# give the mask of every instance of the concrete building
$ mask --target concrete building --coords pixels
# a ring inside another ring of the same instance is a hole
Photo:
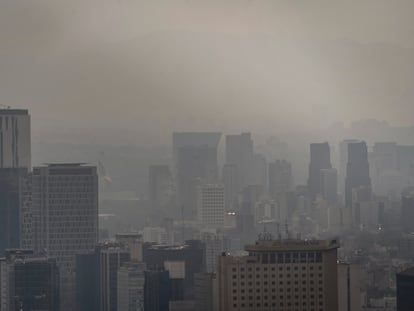
[[[414,268],[409,268],[397,274],[396,279],[397,277],[397,311],[410,311],[414,310]]]
[[[315,310],[328,311],[337,310],[338,306],[337,271],[337,253],[338,243],[334,240],[329,241],[307,240],[266,240],[258,240],[255,245],[247,245],[245,249],[249,255],[237,257],[224,254],[218,258],[218,275],[219,311],[246,310],[260,311],[265,310]]]
[[[30,185],[30,178],[26,168],[0,168],[0,255],[1,257],[6,249],[15,249],[29,246],[26,240],[31,237],[31,229],[32,229],[29,209],[30,205],[31,192]]]
[[[20,109],[0,109],[0,168],[26,168],[31,171],[31,130],[30,117],[28,110]]]
[[[197,239],[203,242],[205,246],[205,254],[206,272],[211,273],[216,271],[217,257],[223,252],[229,251],[231,244],[230,239],[224,235],[219,233],[207,232],[203,232],[197,235]]]
[[[100,311],[117,311],[118,303],[118,284],[117,277],[119,268],[124,264],[130,261],[130,254],[128,249],[118,243],[105,243],[97,246],[96,253],[99,259],[99,289],[100,307]]]
[[[179,261],[184,262],[185,266],[184,293],[186,300],[192,299],[194,295],[194,273],[205,272],[205,246],[200,240],[189,240],[183,245],[156,245],[148,243],[144,243],[143,256],[144,261],[147,265],[148,270],[155,270],[164,269],[165,265],[165,262],[170,262]]]
[[[362,303],[361,302],[361,293],[362,279],[361,270],[359,266],[353,264],[339,263],[338,266],[338,311],[360,311]]]
[[[274,199],[276,199],[278,194],[290,191],[292,190],[293,184],[292,167],[291,163],[285,160],[277,160],[269,164],[268,177],[269,175],[269,195]]]
[[[98,235],[98,180],[96,167],[75,163],[66,164],[51,164],[33,169],[32,184],[32,205],[34,250],[38,254],[42,254],[50,258],[56,258],[60,273],[61,289],[61,310],[74,311],[75,293],[75,270],[76,254],[92,251],[97,243]]]
[[[352,206],[352,195],[353,189],[362,187],[370,191],[371,187],[371,183],[369,170],[368,155],[367,146],[365,142],[362,141],[358,142],[351,142],[347,144],[348,152],[348,156],[347,171],[345,185],[345,204],[348,208]]]
[[[321,169],[320,180],[321,185],[320,183],[321,194],[324,199],[330,204],[336,204],[338,200],[338,177],[337,170],[333,168],[331,169]]]
[[[214,277],[214,273],[197,273],[195,276],[195,295],[194,299],[195,303],[195,310],[200,311],[215,311],[214,306],[214,283],[215,279]]]
[[[225,200],[224,185],[220,184],[205,184],[198,187],[197,192],[197,213],[198,223],[204,228],[223,228],[225,220]]]
[[[197,216],[196,205],[196,192],[197,186],[201,183],[217,182],[218,178],[218,171],[217,148],[221,137],[221,133],[211,132],[173,132],[173,157],[177,190],[177,203],[185,219],[195,220]]]
[[[144,274],[146,267],[145,263],[141,262],[131,262],[133,261],[124,263],[118,270],[117,277],[117,290],[118,294],[117,303],[117,311],[144,311],[144,290],[145,276]]]
[[[145,272],[144,298],[144,311],[169,311],[170,289],[170,285],[169,272],[162,270],[150,270]]]
[[[322,169],[331,169],[330,148],[329,144],[326,142],[322,143],[314,143],[310,144],[310,158],[308,184],[308,190],[310,198],[314,200],[318,194],[321,194],[321,190],[320,185],[321,187],[320,179]]]
[[[0,311],[29,311],[34,310],[59,311],[59,274],[55,259],[34,256],[32,251],[24,250],[8,250],[4,258],[0,258]]]

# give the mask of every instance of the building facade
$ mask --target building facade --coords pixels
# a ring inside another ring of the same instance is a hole
[[[247,245],[245,249],[249,255],[237,257],[224,254],[218,258],[218,268],[217,275],[218,279],[219,311],[246,310],[264,311],[273,310],[279,311],[286,310],[309,310],[328,311],[337,310],[338,306],[337,275],[337,252],[338,244],[335,240],[329,241],[305,240],[259,240],[253,245]]]
[[[74,311],[75,293],[75,272],[76,254],[83,253],[93,250],[98,240],[98,180],[96,167],[73,163],[66,164],[50,164],[46,166],[34,168],[32,178],[32,201],[33,229],[33,246],[36,253],[44,255],[50,258],[56,258],[60,273],[61,289],[61,310]]]
[[[223,228],[225,219],[225,200],[224,185],[220,184],[205,184],[198,187],[197,192],[197,208],[198,222],[202,227],[207,228]]]

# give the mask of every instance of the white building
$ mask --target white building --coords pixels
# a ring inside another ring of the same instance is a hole
[[[30,115],[28,114],[28,110],[16,109],[0,109],[0,168],[7,168],[26,167],[29,171],[31,168],[31,146]]]
[[[197,192],[197,203],[198,221],[200,225],[206,228],[221,228],[224,226],[225,216],[225,199],[224,186],[221,184],[205,184],[198,187]]]
[[[33,230],[34,234],[33,245],[35,252],[51,258],[56,258],[60,273],[61,287],[61,311],[70,311],[74,310],[73,302],[75,301],[75,266],[76,254],[85,253],[93,251],[98,239],[98,179],[96,167],[83,165],[79,163],[71,164],[52,164],[42,167],[33,168],[32,187],[32,202]]]

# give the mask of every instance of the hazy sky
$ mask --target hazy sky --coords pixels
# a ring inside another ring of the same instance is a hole
[[[351,1],[237,1],[87,0],[1,0],[0,5],[0,104],[31,109],[35,138],[45,134],[46,139],[93,142],[120,142],[123,135],[129,136],[129,143],[141,137],[169,138],[171,130],[232,130],[275,131],[282,127],[306,127],[324,126],[336,121],[349,121],[367,118],[388,119],[392,124],[412,125],[414,109],[414,1],[365,0]]]

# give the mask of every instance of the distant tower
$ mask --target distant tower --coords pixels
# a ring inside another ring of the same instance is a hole
[[[149,190],[149,200],[153,207],[159,209],[167,207],[167,206],[170,201],[172,193],[173,184],[172,176],[168,165],[153,165],[149,167],[149,178],[148,182]]]
[[[354,142],[348,143],[348,155],[347,174],[345,184],[345,205],[349,207],[352,206],[352,195],[353,189],[360,188],[364,188],[366,193],[370,192],[371,187],[371,183],[369,171],[368,155],[367,146],[363,140],[359,142]]]
[[[197,198],[198,220],[200,225],[206,228],[221,228],[224,226],[225,214],[225,201],[224,186],[220,184],[205,184],[198,187],[197,192]]]
[[[337,196],[338,186],[337,187],[338,179],[338,174],[336,169],[332,168],[333,169],[322,169],[321,172],[321,180],[320,178],[321,186],[320,184],[321,190],[321,194],[322,196],[328,203],[333,204],[337,203],[338,195]]]
[[[401,215],[402,217],[401,222],[403,231],[407,233],[411,233],[414,232],[414,188],[407,188],[402,192],[402,196],[401,201],[402,199]]]
[[[196,189],[199,184],[215,182],[218,180],[218,171],[217,148],[221,137],[221,133],[211,132],[184,132],[182,133],[173,133],[173,152],[175,171],[175,175],[177,186],[177,204],[183,209],[183,218],[195,220],[197,214],[196,207]]]
[[[235,209],[237,206],[237,200],[240,189],[239,183],[238,170],[236,164],[226,164],[223,166],[222,177],[225,193],[225,207],[226,211]]]
[[[93,250],[98,240],[98,184],[97,167],[89,166],[78,163],[68,163],[66,164],[51,164],[33,169],[32,184],[32,206],[34,233],[34,249],[38,254],[42,254],[50,258],[56,258],[59,269],[61,284],[61,311],[74,311],[75,293],[75,276],[76,254],[83,253]]]
[[[253,184],[254,174],[254,150],[253,141],[251,137],[251,133],[242,133],[238,135],[227,135],[225,140],[226,158],[226,164],[234,164],[237,168],[238,175],[239,179],[239,190],[250,184]]]
[[[316,198],[317,195],[321,193],[320,183],[321,169],[332,169],[330,158],[330,148],[328,142],[323,143],[312,143],[310,146],[310,161],[309,168],[308,189],[310,197],[312,200]]]
[[[0,168],[17,168],[24,167],[30,170],[31,168],[31,140],[30,117],[28,110],[16,109],[0,109]]]
[[[276,196],[280,193],[291,191],[293,186],[292,167],[291,163],[285,160],[277,160],[269,164],[269,173],[268,171],[269,179],[269,193],[272,198],[276,198]]]

